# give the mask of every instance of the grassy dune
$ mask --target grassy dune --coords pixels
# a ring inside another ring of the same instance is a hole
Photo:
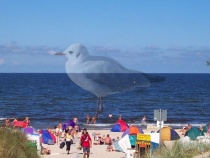
[[[37,150],[33,147],[29,145],[29,142],[24,134],[18,130],[13,130],[9,128],[0,128],[0,157],[5,158],[39,158],[41,157],[37,154]]]

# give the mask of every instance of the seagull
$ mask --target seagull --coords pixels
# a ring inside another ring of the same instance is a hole
[[[104,96],[111,94],[119,93],[132,90],[138,87],[147,87],[156,82],[163,82],[165,78],[146,74],[135,70],[131,70],[126,68],[121,64],[115,60],[111,58],[102,56],[95,56],[91,55],[85,46],[81,44],[74,44],[69,47],[63,52],[58,52],[53,55],[65,55],[68,59],[65,66],[66,72],[71,80],[80,87],[85,90],[94,93],[98,98],[98,103],[97,112],[102,111],[103,109],[103,105],[102,101]]]

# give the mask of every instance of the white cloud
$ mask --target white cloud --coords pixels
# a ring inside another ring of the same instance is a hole
[[[16,61],[13,61],[12,64],[14,65],[18,65],[20,64]]]
[[[2,57],[0,60],[0,65],[4,64],[4,59]]]
[[[50,51],[52,50],[57,50],[60,48],[45,46],[20,46],[16,44],[18,43],[13,42],[10,44],[0,44],[0,54],[26,54],[37,55],[35,54],[47,55],[52,52]]]

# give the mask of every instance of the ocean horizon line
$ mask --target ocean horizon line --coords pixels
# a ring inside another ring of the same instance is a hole
[[[0,72],[0,74],[68,74],[65,72]],[[210,74],[210,71],[209,73],[205,72],[192,72],[194,73],[188,72],[137,72],[139,73],[154,74]]]

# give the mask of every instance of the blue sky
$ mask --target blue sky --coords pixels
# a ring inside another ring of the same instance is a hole
[[[63,56],[53,56],[48,52],[52,50],[57,51],[63,51],[70,45],[76,43],[81,43],[86,46],[92,55],[108,56],[118,61],[127,68],[142,71],[146,73],[210,73],[210,67],[207,66],[205,61],[210,59],[210,2],[207,0],[175,0],[171,1],[167,0],[163,0],[159,1],[155,0],[133,0],[131,1],[125,0],[35,0],[37,1],[21,0],[16,1],[10,0],[0,0],[0,72],[65,72],[65,64],[68,59]]]

